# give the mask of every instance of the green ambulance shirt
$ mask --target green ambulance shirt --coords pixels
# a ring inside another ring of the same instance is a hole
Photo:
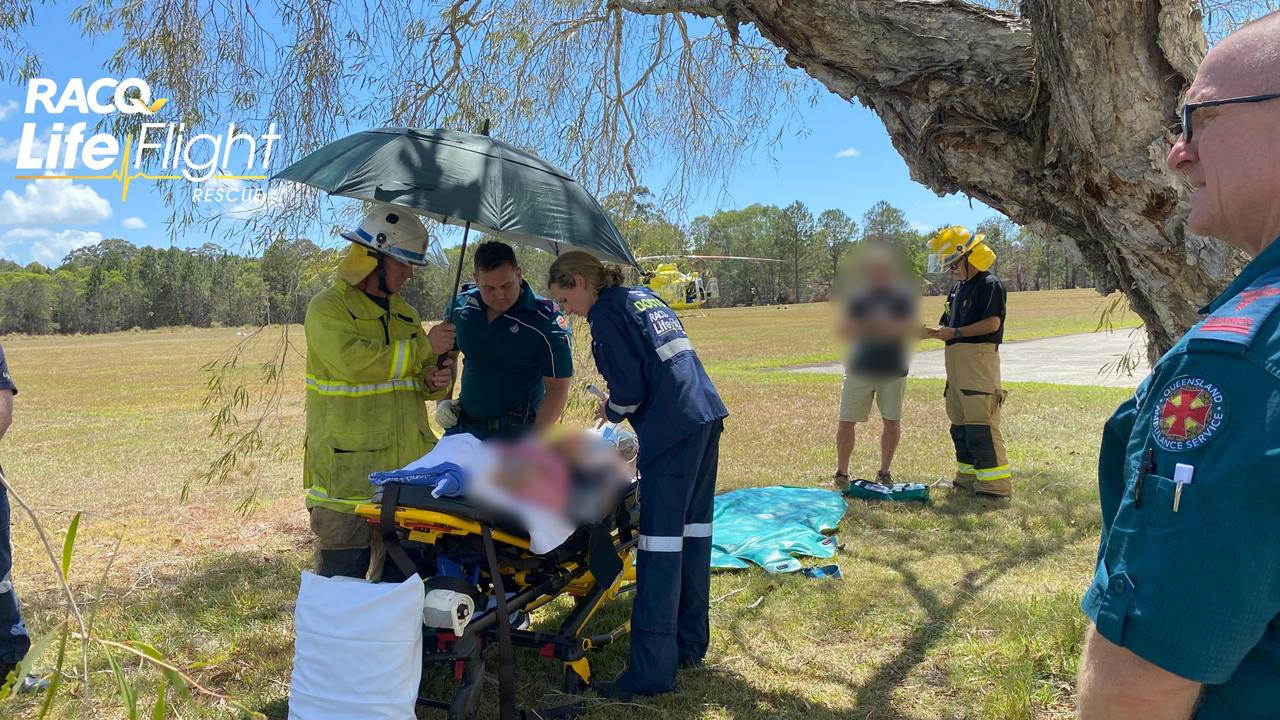
[[[486,306],[478,288],[467,286],[456,298],[452,315],[456,328],[456,342],[464,357],[459,400],[464,411],[475,418],[498,418],[518,409],[537,409],[545,392],[543,377],[566,378],[573,376],[571,334],[567,322],[555,302],[535,295],[526,282],[522,282],[521,295],[513,307],[492,322],[487,321]]]
[[[1104,428],[1099,467],[1102,530],[1095,575],[1081,605],[1101,635],[1165,670],[1206,685],[1195,719],[1280,718],[1280,239],[1253,260],[1226,291],[1200,312],[1209,314],[1164,355],[1130,400],[1122,404]],[[1180,464],[1185,483],[1175,503]]]

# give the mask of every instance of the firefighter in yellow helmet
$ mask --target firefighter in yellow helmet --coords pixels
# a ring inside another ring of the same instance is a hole
[[[938,328],[926,330],[926,335],[946,342],[944,355],[947,378],[945,398],[957,463],[954,485],[957,489],[988,496],[1007,497],[1012,495],[1011,475],[1000,427],[1001,408],[1007,393],[1001,387],[999,349],[1003,337],[1006,308],[1006,291],[999,279],[989,271],[997,256],[983,241],[983,237],[958,226],[944,228],[931,241],[932,250],[940,259],[943,266],[957,282],[950,292]]]
[[[386,205],[370,212],[355,230],[341,235],[352,243],[337,270],[334,284],[315,296],[308,305],[304,323],[307,346],[306,399],[306,430],[303,476],[311,527],[317,538],[317,573],[323,576],[378,577],[383,575],[380,542],[369,523],[353,513],[357,504],[370,501],[374,490],[367,477],[372,472],[397,469],[427,453],[438,439],[429,425],[425,401],[442,397],[450,378],[450,368],[436,369],[436,355],[446,353],[454,342],[452,325],[440,324],[426,331],[417,313],[397,292],[413,275],[413,267],[427,264],[428,233],[415,215]],[[394,563],[386,566],[387,573],[397,573]]]

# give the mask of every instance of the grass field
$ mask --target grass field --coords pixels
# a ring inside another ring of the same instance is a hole
[[[873,506],[853,501],[838,532],[843,582],[768,575],[758,569],[719,573],[713,579],[713,641],[709,667],[680,674],[681,694],[622,705],[588,698],[589,718],[1064,718],[1072,715],[1072,681],[1084,622],[1076,603],[1092,572],[1098,525],[1094,470],[1102,423],[1127,391],[1098,388],[1012,384],[1004,426],[1018,494],[1010,505],[953,496],[939,486],[929,507]],[[285,717],[291,655],[291,613],[299,572],[310,564],[310,537],[299,494],[303,353],[299,327],[285,362],[285,394],[269,432],[283,450],[258,459],[223,486],[196,485],[185,504],[178,495],[220,452],[210,435],[202,365],[245,338],[232,329],[133,333],[77,338],[9,337],[2,342],[19,389],[14,426],[0,447],[10,484],[36,507],[56,545],[74,510],[84,510],[70,582],[100,637],[146,640],[207,687],[277,719]],[[835,459],[831,439],[840,381],[838,376],[760,372],[759,368],[835,359],[829,307],[811,305],[706,311],[686,318],[690,333],[731,411],[722,447],[720,489],[776,484],[813,485],[830,475]],[[896,477],[931,484],[953,471],[940,381],[911,380]],[[1088,291],[1010,295],[1008,341],[1094,330],[1107,301]],[[53,573],[29,522],[15,517],[16,580],[33,631],[42,633],[64,615]],[[561,703],[558,665],[525,657],[521,665],[521,701],[534,707]],[[123,712],[106,659],[91,656],[89,717],[118,718]],[[148,715],[160,674],[130,661],[125,668]],[[860,435],[853,470],[874,473],[879,429],[875,420]],[[609,678],[626,662],[625,643],[596,655],[595,673]],[[251,341],[249,357],[268,361],[281,331],[277,327]],[[0,716],[36,717],[39,702],[27,698],[1,707]],[[228,708],[188,702],[179,717],[227,717]],[[593,623],[603,630],[625,618],[628,603],[619,601]],[[65,690],[50,716],[71,717],[81,708]],[[564,607],[553,606],[534,619],[549,628]],[[253,513],[240,515],[235,506],[256,491]],[[573,420],[585,424],[587,402],[581,402]],[[1136,325],[1131,314],[1115,324]]]

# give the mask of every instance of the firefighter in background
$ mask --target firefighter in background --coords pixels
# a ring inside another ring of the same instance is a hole
[[[958,226],[944,228],[931,241],[932,250],[941,260],[942,265],[957,282],[950,292],[938,328],[926,328],[925,335],[945,342],[944,356],[947,380],[944,396],[958,465],[954,485],[958,489],[985,496],[1008,497],[1012,496],[1012,480],[1000,427],[1001,407],[1008,392],[1001,388],[999,348],[1003,338],[1006,309],[1006,291],[999,279],[989,271],[997,256],[983,241],[983,237]]]
[[[397,292],[413,275],[413,267],[427,265],[428,232],[415,215],[386,205],[372,210],[354,231],[341,234],[352,244],[337,270],[335,284],[316,295],[308,305],[304,323],[307,344],[306,425],[303,477],[311,528],[317,539],[317,574],[327,577],[341,576],[402,581],[394,562],[383,571],[381,543],[372,526],[353,512],[357,504],[370,502],[375,490],[367,478],[371,472],[397,469],[427,453],[438,439],[428,422],[425,400],[442,397],[451,377],[451,368],[435,369],[437,355],[448,351],[454,341],[454,327],[442,322],[426,332],[417,313]]]

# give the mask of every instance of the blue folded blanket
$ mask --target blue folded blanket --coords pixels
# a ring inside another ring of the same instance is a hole
[[[445,462],[438,465],[424,468],[414,468],[383,472],[374,472],[369,475],[369,480],[373,485],[381,486],[389,482],[395,482],[403,484],[432,487],[432,497],[458,497],[464,494],[466,479],[465,473],[459,465],[449,462]]]

